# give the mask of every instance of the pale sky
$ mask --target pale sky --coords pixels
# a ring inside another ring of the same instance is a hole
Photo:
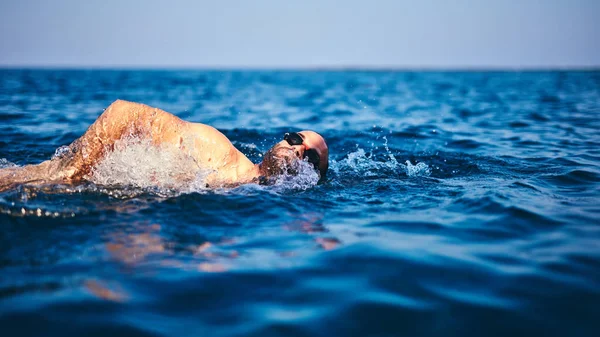
[[[469,0],[357,1],[305,0],[301,1],[269,0],[221,0],[209,1],[175,0],[165,1],[147,0],[0,0],[0,66],[85,67],[251,68],[364,67],[428,68],[463,68],[600,67],[600,0]]]

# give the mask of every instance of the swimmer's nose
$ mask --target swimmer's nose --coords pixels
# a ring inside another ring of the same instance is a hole
[[[292,148],[294,152],[294,155],[302,159],[306,150],[306,146],[302,144],[300,145],[290,145],[286,140],[279,142],[279,146],[287,147],[288,148]]]
[[[296,146],[291,146],[294,148],[294,152],[297,157],[301,159],[304,157],[305,147],[304,145],[298,145]]]

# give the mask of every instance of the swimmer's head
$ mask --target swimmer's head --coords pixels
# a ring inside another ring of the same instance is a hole
[[[285,133],[283,140],[275,145],[263,155],[263,161],[260,166],[261,174],[266,177],[284,174],[298,174],[298,160],[306,160],[312,164],[319,173],[321,178],[324,178],[328,169],[328,148],[322,136],[315,132],[311,131],[302,131],[300,132]]]

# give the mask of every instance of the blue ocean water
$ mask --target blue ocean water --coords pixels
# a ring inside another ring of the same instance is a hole
[[[294,178],[274,186],[248,185],[233,189],[175,191],[135,185],[22,186],[0,194],[0,331],[2,336],[133,336],[600,336],[600,76],[600,72],[185,71],[0,70],[0,167],[37,163],[51,158],[59,148],[77,139],[111,102],[119,98],[159,107],[189,121],[211,124],[226,134],[239,149],[254,161],[286,132],[312,128],[325,136],[330,149],[330,173],[322,184]]]

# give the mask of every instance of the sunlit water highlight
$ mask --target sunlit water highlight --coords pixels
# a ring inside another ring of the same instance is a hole
[[[36,187],[22,186],[0,194],[0,332],[4,335],[80,335],[341,336],[468,336],[594,336],[599,334],[600,272],[600,72],[510,72],[504,73],[356,72],[48,71],[0,70],[0,167],[29,164],[63,155],[61,147],[78,138],[112,100],[120,98],[158,106],[187,120],[206,123],[219,128],[254,162],[287,131],[310,129],[323,133],[330,147],[330,172],[322,183],[308,163],[302,163],[298,177],[282,177],[274,186],[247,185],[235,188],[206,189],[203,173],[182,183],[178,177],[196,163],[138,140],[128,139],[96,167],[87,184]]]

